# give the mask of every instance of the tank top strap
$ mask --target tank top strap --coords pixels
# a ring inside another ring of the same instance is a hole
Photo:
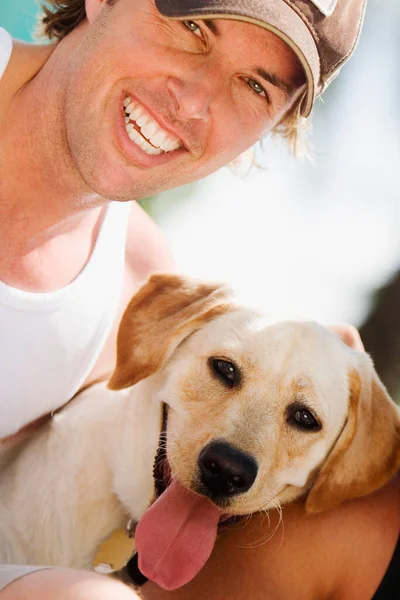
[[[0,27],[0,80],[9,62],[12,50],[12,39],[10,35],[4,28]]]

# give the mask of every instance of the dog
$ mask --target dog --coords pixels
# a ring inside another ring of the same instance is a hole
[[[135,536],[140,572],[166,589],[175,589],[193,578],[210,556],[217,533],[228,519],[279,507],[303,496],[307,512],[325,511],[344,501],[369,494],[393,478],[400,467],[400,414],[378,377],[368,354],[354,350],[321,325],[305,321],[273,321],[266,315],[238,303],[228,287],[198,282],[176,275],[154,274],[132,299],[123,316],[118,335],[116,368],[108,384],[98,384],[82,392],[27,442],[2,469],[0,476],[0,563],[33,564],[91,568],[98,544],[130,520],[138,524]]]

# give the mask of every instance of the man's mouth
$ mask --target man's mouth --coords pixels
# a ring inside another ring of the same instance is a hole
[[[128,96],[123,101],[125,124],[126,130],[130,139],[140,147],[146,153],[152,155],[157,155],[174,151],[182,147],[182,141],[163,129],[159,124],[140,103]]]

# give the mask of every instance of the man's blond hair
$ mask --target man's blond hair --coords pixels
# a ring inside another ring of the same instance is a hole
[[[42,6],[43,14],[39,17],[40,25],[39,26],[40,34],[51,40],[61,40],[81,23],[86,17],[85,4],[85,0],[48,0]],[[306,152],[306,120],[300,115],[300,102],[297,102],[285,115],[279,124],[273,128],[273,133],[282,137],[286,140],[293,154],[297,155],[304,155]],[[107,4],[112,5],[118,0],[106,0]]]

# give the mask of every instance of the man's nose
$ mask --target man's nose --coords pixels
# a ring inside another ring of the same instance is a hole
[[[167,82],[167,89],[173,100],[177,116],[183,119],[194,119],[208,121],[210,114],[210,106],[217,93],[221,88],[221,84],[218,80],[215,74],[207,73],[206,69],[198,69],[179,77],[170,77]]]

